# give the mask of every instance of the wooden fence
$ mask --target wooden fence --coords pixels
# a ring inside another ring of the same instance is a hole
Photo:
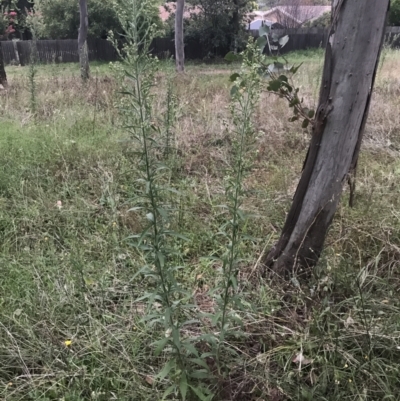
[[[65,40],[38,40],[36,44],[38,60],[41,63],[79,62],[79,58],[77,40],[71,39]],[[3,55],[5,64],[25,65],[29,63],[32,49],[32,41],[4,41],[2,44]],[[100,39],[92,39],[88,40],[89,56],[90,61],[98,60],[107,61],[115,61],[118,57],[117,53],[113,46],[109,41]]]
[[[77,46],[77,40],[69,39],[71,40],[41,40],[37,41],[37,53],[39,62],[43,63],[78,62],[79,58]],[[314,28],[306,29],[302,28],[300,29],[276,30],[274,32],[277,36],[289,35],[289,40],[282,52],[298,50],[303,50],[309,48],[325,47],[328,36],[328,30]],[[32,47],[32,41],[3,41],[2,46],[3,56],[5,64],[25,65],[29,63]],[[88,39],[89,56],[89,60],[114,61],[118,60],[118,55],[112,44],[109,41],[101,39]],[[174,55],[175,50],[173,40],[169,38],[155,38],[151,46],[152,54],[156,55],[160,58],[166,58]],[[193,42],[186,42],[185,51],[185,59],[202,59],[208,56],[206,49],[199,43]],[[385,40],[394,47],[400,47],[400,27],[388,27],[386,31],[386,36]],[[258,31],[249,31],[251,35],[258,36]],[[214,55],[224,56],[216,51]]]
[[[300,28],[296,29],[274,30],[271,32],[279,37],[286,35],[289,35],[289,41],[280,52],[285,53],[297,50],[302,50],[310,48],[316,48],[320,47],[325,48],[329,32],[327,29],[315,28]],[[394,48],[400,48],[400,27],[386,27],[385,42],[389,44]],[[258,37],[258,31],[250,31],[253,37]]]

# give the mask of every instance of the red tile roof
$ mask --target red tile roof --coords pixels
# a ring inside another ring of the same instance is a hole
[[[159,13],[161,20],[165,22],[170,16],[170,15],[175,13],[176,5],[176,3],[172,2],[168,2],[163,5],[159,7]],[[198,14],[202,11],[200,7],[194,7],[185,5],[184,14],[184,18],[190,18],[191,14]]]

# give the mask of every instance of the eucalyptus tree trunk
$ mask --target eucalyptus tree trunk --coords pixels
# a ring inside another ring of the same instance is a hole
[[[2,43],[0,40],[0,85],[2,85],[4,89],[5,88],[7,87],[7,78],[4,65],[4,62],[2,48]]]
[[[82,80],[85,81],[89,78],[89,62],[87,41],[88,27],[88,19],[87,4],[87,0],[79,0],[80,18],[80,24],[78,38],[78,47],[81,76]]]
[[[179,74],[180,73],[184,72],[184,41],[183,22],[184,4],[185,0],[176,0],[175,23],[175,48],[176,70]]]
[[[312,137],[301,178],[279,240],[264,260],[264,265],[282,276],[292,275],[299,266],[307,270],[316,264],[323,249],[325,238],[337,208],[344,185],[350,178],[356,167],[365,125],[367,120],[372,92],[385,30],[386,19],[390,0],[333,0],[332,22],[327,45],[318,107],[312,129]]]

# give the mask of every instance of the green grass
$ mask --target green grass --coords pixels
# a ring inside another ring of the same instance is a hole
[[[157,382],[154,377],[167,356],[154,357],[152,343],[163,333],[141,322],[145,305],[133,302],[152,286],[134,275],[143,264],[142,256],[131,244],[128,237],[143,230],[143,218],[128,210],[138,202],[137,160],[115,110],[117,86],[108,65],[92,65],[93,78],[85,89],[80,86],[78,65],[39,65],[36,118],[30,114],[27,68],[7,67],[10,81],[9,93],[0,95],[0,303],[0,399],[5,401],[94,400],[160,400],[169,380]],[[346,191],[328,238],[325,253],[309,284],[299,288],[273,288],[253,270],[260,253],[278,238],[301,168],[309,137],[294,123],[286,122],[290,112],[282,101],[264,93],[256,117],[258,156],[247,182],[245,208],[257,217],[248,221],[245,232],[256,238],[242,246],[243,268],[239,279],[246,310],[240,312],[248,337],[230,340],[241,356],[220,384],[224,391],[214,400],[368,400],[399,399],[399,364],[400,306],[397,294],[399,288],[400,232],[399,192],[400,164],[396,148],[398,141],[398,54],[389,51],[379,74],[358,171],[358,185],[355,209],[348,208]],[[185,269],[180,276],[202,311],[214,304],[206,292],[219,281],[218,266],[208,257],[220,255],[222,243],[216,233],[225,219],[217,205],[223,204],[224,171],[230,156],[228,103],[230,66],[188,65],[186,77],[174,79],[179,102],[176,142],[179,157],[174,167],[176,187],[180,192],[180,216],[175,225],[190,240],[181,248]],[[288,55],[290,62],[305,62],[297,78],[306,102],[316,103],[322,52],[311,51]],[[174,68],[164,64],[157,85],[156,107],[162,112],[166,73]],[[306,359],[301,367],[292,361],[301,351]]]
[[[61,64],[52,63],[48,64],[38,64],[38,77],[44,77],[48,78],[54,76],[74,76],[78,77],[80,74],[79,63],[63,63]],[[95,73],[104,74],[110,73],[110,63],[103,62],[97,61],[93,61],[90,65],[91,71],[93,75],[97,74]],[[27,71],[28,67],[12,66],[6,66],[6,72],[9,77],[22,77],[27,75]]]

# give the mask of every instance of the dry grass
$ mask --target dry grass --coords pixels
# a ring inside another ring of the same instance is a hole
[[[131,278],[142,262],[141,256],[129,245],[126,237],[141,230],[142,219],[129,211],[137,195],[134,153],[122,129],[116,108],[118,85],[107,66],[100,66],[87,86],[82,88],[75,66],[40,66],[37,72],[37,115],[30,112],[29,82],[25,68],[8,67],[10,90],[0,94],[1,117],[0,202],[0,399],[8,400],[159,400],[167,382],[153,384],[155,374],[164,357],[154,358],[150,344],[159,334],[139,321],[144,307],[133,302],[149,285]],[[356,207],[348,209],[346,191],[328,238],[326,251],[309,284],[300,288],[272,288],[253,270],[259,256],[278,236],[299,177],[309,138],[296,123],[287,122],[290,113],[284,101],[263,93],[255,118],[258,151],[252,171],[246,181],[246,209],[256,216],[245,228],[254,239],[240,249],[244,262],[239,284],[248,309],[240,311],[247,337],[229,340],[240,356],[230,365],[231,373],[219,382],[219,400],[367,400],[398,399],[400,365],[398,355],[400,333],[398,296],[400,248],[399,181],[400,169],[399,72],[400,58],[397,52],[389,51],[379,71],[359,167]],[[185,77],[174,78],[174,88],[179,100],[176,134],[176,186],[181,191],[179,229],[191,239],[182,249],[186,268],[181,278],[192,290],[200,309],[212,312],[214,305],[207,292],[219,280],[217,264],[206,258],[220,253],[221,244],[215,235],[224,218],[217,206],[224,202],[224,171],[230,162],[229,72],[232,67],[190,66]],[[316,105],[322,63],[321,54],[291,54],[292,62],[305,61],[297,79],[306,103]],[[165,87],[169,66],[157,77],[155,110],[165,111]],[[300,353],[304,356],[303,364],[292,362]],[[72,339],[72,346],[65,346],[65,339]]]

